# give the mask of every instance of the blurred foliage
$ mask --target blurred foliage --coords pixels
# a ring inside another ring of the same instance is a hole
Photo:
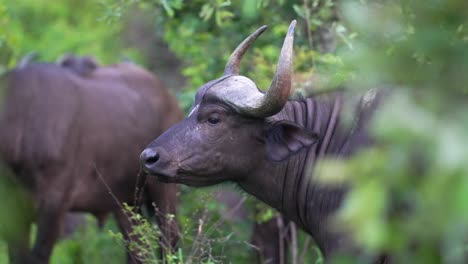
[[[17,234],[24,232],[28,229],[28,224],[31,220],[34,214],[34,211],[31,198],[24,188],[23,189],[13,176],[12,172],[1,162],[0,163],[0,187],[0,198],[1,204],[0,217],[1,221],[0,228],[0,240],[8,240],[15,241]]]
[[[135,52],[130,49],[124,49],[120,40],[120,33],[122,29],[122,21],[116,21],[112,23],[106,23],[106,10],[112,6],[104,0],[85,0],[81,1],[67,0],[56,1],[52,4],[46,0],[19,0],[11,1],[0,0],[0,73],[6,69],[12,67],[18,63],[20,58],[31,52],[39,52],[40,60],[54,61],[65,53],[73,53],[81,55],[92,55],[105,63],[112,63],[124,57],[133,57]]]
[[[372,131],[379,143],[343,163],[335,160],[325,162],[321,177],[336,182],[344,181],[353,187],[338,215],[337,225],[340,229],[351,232],[355,240],[371,255],[383,251],[393,256],[395,263],[468,263],[468,150],[465,145],[468,134],[468,108],[466,103],[468,98],[468,32],[468,2],[461,0],[441,1],[429,0],[425,1],[380,1],[364,3],[346,2],[343,7],[344,20],[357,34],[352,48],[340,54],[347,68],[353,73],[352,88],[363,89],[386,86],[392,88],[385,98],[382,108],[373,119]]]
[[[74,264],[101,263],[104,259],[109,263],[126,263],[125,248],[122,246],[114,242],[108,234],[107,230],[118,231],[117,223],[111,218],[107,221],[102,230],[98,229],[96,221],[92,216],[87,215],[85,225],[79,227],[74,233],[69,236],[64,238],[58,242],[54,248],[53,254],[50,261],[51,264]],[[0,264],[6,264],[8,263],[6,243],[0,241]]]
[[[0,264],[7,264],[8,262],[8,258],[7,254],[1,253],[0,254]],[[7,247],[6,243],[5,243],[2,241],[0,241],[0,252],[7,252]]]
[[[113,218],[109,218],[101,230],[98,228],[96,219],[89,214],[86,219],[86,225],[82,226],[75,232],[68,237],[58,242],[54,249],[50,264],[61,264],[100,263],[104,260],[109,263],[125,263],[126,261],[125,247],[114,242],[111,236],[109,236],[109,232],[116,232],[119,230],[116,223]]]
[[[353,37],[338,20],[334,1],[328,0],[323,1],[317,0],[250,0],[228,1],[224,0],[200,1],[168,0],[164,1],[154,0],[130,0],[118,1],[114,0],[112,6],[107,10],[109,22],[123,15],[119,11],[112,15],[112,9],[125,10],[126,6],[136,2],[142,8],[154,10],[156,30],[168,44],[170,48],[185,65],[182,72],[188,79],[187,87],[180,98],[185,109],[189,108],[192,102],[194,94],[199,87],[206,82],[222,75],[225,64],[231,53],[241,41],[263,24],[269,25],[270,29],[259,38],[251,49],[246,55],[241,66],[241,72],[254,80],[261,89],[269,87],[275,71],[280,49],[290,21],[294,19],[300,19],[296,30],[294,71],[304,73],[309,77],[318,73],[326,76],[319,86],[324,88],[336,86],[337,82],[343,79],[343,71],[336,71],[336,67],[342,67],[341,59],[333,54],[335,37],[345,47]],[[322,37],[327,35],[331,41]]]

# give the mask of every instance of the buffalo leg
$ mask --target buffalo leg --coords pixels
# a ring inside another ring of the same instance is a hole
[[[177,199],[178,186],[175,184],[166,184],[155,181],[155,179],[149,178],[147,183],[146,188],[151,204],[150,206],[154,207],[157,222],[161,231],[161,241],[160,245],[161,249],[161,256],[164,256],[163,252],[173,252],[177,246],[179,238],[180,232],[178,223],[176,219],[178,197]]]
[[[66,210],[66,207],[63,199],[57,199],[58,202],[50,202],[44,201],[39,208],[38,214],[37,225],[37,237],[34,246],[33,251],[33,255],[37,263],[48,263],[55,243],[60,235],[61,228]]]
[[[139,241],[137,236],[131,234],[133,229],[132,224],[130,217],[121,209],[117,209],[114,213],[117,223],[122,233],[127,244],[134,243],[133,248],[129,245],[127,245],[127,262],[133,264],[139,264],[143,262],[139,260],[142,258],[139,255],[139,251],[135,248],[139,245],[138,241]]]
[[[257,255],[258,263],[273,264],[281,264],[286,263],[287,241],[283,220],[281,215],[279,215],[265,222],[261,223],[256,223],[255,222],[251,239],[251,243],[254,245],[257,250]]]

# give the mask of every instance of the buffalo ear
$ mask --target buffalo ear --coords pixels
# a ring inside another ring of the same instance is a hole
[[[274,161],[280,161],[285,159],[301,150],[302,148],[310,146],[318,140],[318,135],[315,133],[303,127],[289,121],[282,120],[271,124],[266,131],[265,137],[266,149],[268,158]]]

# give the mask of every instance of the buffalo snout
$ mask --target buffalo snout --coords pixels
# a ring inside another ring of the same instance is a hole
[[[140,162],[141,166],[144,170],[148,172],[152,172],[152,171],[156,165],[160,158],[160,156],[158,152],[157,151],[150,148],[147,148],[141,153],[140,158]]]

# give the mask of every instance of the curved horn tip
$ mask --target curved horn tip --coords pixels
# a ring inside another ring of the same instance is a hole
[[[267,25],[263,25],[256,30],[250,35],[241,43],[239,45],[234,51],[231,55],[225,67],[224,74],[224,76],[232,74],[239,74],[240,62],[244,54],[258,37],[267,29]]]
[[[257,31],[261,31],[262,33],[269,27],[266,25],[265,25],[261,26],[261,27],[257,29]]]
[[[288,31],[288,35],[293,33],[294,32],[294,28],[295,28],[297,22],[296,20],[292,20],[289,26]]]

